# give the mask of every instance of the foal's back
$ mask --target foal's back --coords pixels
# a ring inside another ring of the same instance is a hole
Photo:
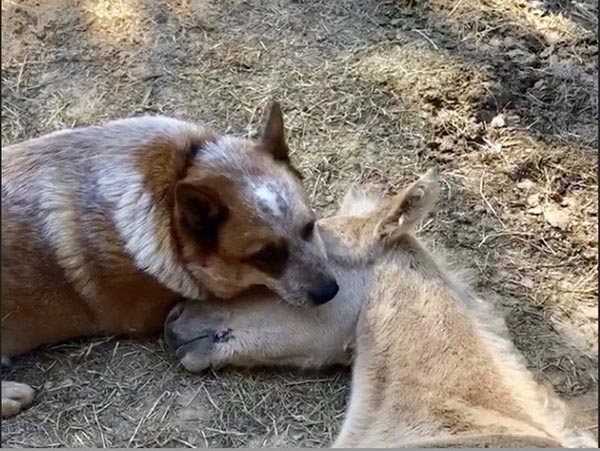
[[[361,312],[358,327],[351,400],[343,427],[334,447],[554,447],[579,445],[564,427],[564,418],[559,400],[535,382],[522,357],[506,337],[503,321],[492,312],[487,304],[478,299],[441,267],[403,224],[414,211],[427,211],[420,203],[428,198],[426,190],[435,188],[429,180],[420,191],[411,188],[398,196],[389,213],[392,220],[383,219],[376,233],[386,251],[374,268],[373,285]]]

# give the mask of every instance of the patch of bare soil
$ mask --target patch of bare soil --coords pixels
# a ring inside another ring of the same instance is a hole
[[[271,97],[282,100],[294,159],[305,175],[314,203],[322,214],[330,213],[350,182],[384,182],[391,190],[432,164],[439,165],[445,188],[436,214],[423,227],[423,234],[446,249],[460,264],[474,271],[477,289],[493,298],[504,313],[512,336],[536,374],[549,381],[573,408],[576,425],[595,431],[597,424],[598,259],[597,150],[598,89],[597,76],[597,1],[481,0],[444,1],[202,0],[52,0],[2,0],[2,139],[7,144],[65,127],[88,124],[136,114],[161,113],[209,123],[224,131],[251,136],[257,133],[260,110]],[[133,341],[110,339],[54,346],[17,360],[12,376],[41,390],[35,406],[16,418],[2,422],[2,446],[30,446],[326,446],[340,425],[348,389],[347,370],[305,375],[286,371],[225,371],[196,377],[175,366],[159,340]]]

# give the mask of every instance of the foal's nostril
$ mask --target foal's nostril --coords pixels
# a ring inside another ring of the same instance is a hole
[[[180,317],[184,310],[185,302],[178,302],[171,310],[167,316],[164,327],[164,338],[167,345],[171,350],[171,351],[175,351],[185,341],[175,332],[175,328],[173,323]]]
[[[182,301],[175,305],[168,314],[166,319],[165,321],[165,325],[170,323],[176,320],[180,317],[183,312],[185,306],[185,302]]]
[[[176,332],[172,327],[166,327],[164,331],[164,338],[166,343],[168,347],[172,352],[176,352],[181,346],[188,342],[188,339],[183,337]]]
[[[335,279],[331,279],[327,281],[308,291],[308,293],[310,298],[315,304],[320,305],[325,303],[333,299],[339,291],[339,287]]]

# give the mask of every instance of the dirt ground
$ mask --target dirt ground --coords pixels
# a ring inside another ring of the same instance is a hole
[[[444,189],[437,213],[423,226],[423,234],[448,251],[452,258],[473,271],[477,288],[499,305],[517,345],[538,377],[549,381],[572,406],[578,426],[596,432],[598,351],[597,206],[598,85],[597,1],[461,0],[457,1],[291,0],[162,1],[158,0],[2,0],[2,131],[3,145],[58,129],[147,113],[162,113],[203,122],[237,135],[256,135],[261,110],[271,97],[282,101],[294,160],[305,175],[309,192],[322,215],[331,213],[349,182],[376,181],[393,188],[435,163],[441,170]],[[340,426],[348,390],[348,371],[344,369],[313,373],[227,370],[203,375],[189,375],[172,361],[160,340],[133,341],[111,339],[63,344],[18,359],[8,376],[31,384],[40,391],[35,405],[17,418],[2,422],[2,447],[65,446],[199,446],[327,446]]]

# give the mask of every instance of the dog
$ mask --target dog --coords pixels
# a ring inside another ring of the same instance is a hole
[[[75,338],[102,335],[149,335],[159,332],[170,309],[183,297],[197,300],[212,296],[228,299],[253,286],[266,286],[295,307],[323,304],[333,298],[339,288],[328,266],[322,241],[314,228],[315,217],[298,173],[290,161],[281,108],[275,101],[268,110],[260,139],[252,140],[222,135],[208,128],[162,116],[129,118],[97,126],[63,130],[2,149],[2,359],[45,345]],[[34,392],[28,385],[2,381],[2,417],[11,417],[31,403]]]
[[[437,197],[437,174],[430,171],[390,200],[379,199],[371,193],[347,195],[338,214],[317,223],[333,271],[340,283],[340,291],[334,300],[303,315],[280,302],[275,296],[257,294],[226,304],[181,303],[176,306],[166,319],[165,339],[182,364],[191,371],[227,365],[290,365],[311,368],[337,363],[353,365],[351,394],[343,425],[332,447],[386,448],[407,447],[595,447],[594,441],[586,433],[567,426],[564,406],[551,390],[535,382],[522,357],[509,339],[503,321],[486,302],[476,297],[458,275],[448,270],[439,258],[433,256],[414,235],[414,228],[432,208]]]

